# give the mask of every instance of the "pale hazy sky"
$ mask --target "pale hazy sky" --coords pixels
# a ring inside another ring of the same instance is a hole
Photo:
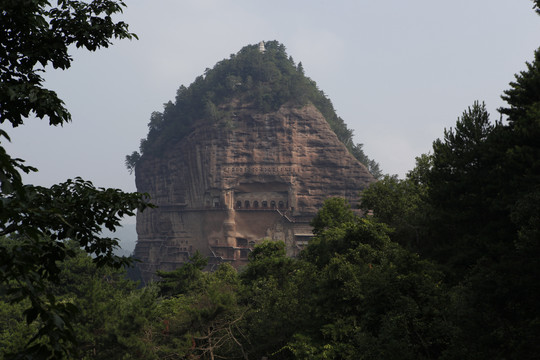
[[[534,50],[540,46],[540,17],[536,16],[530,0],[389,0],[385,1],[365,0],[344,1],[290,0],[259,1],[251,0],[192,0],[127,0],[128,7],[120,19],[130,24],[130,30],[138,34],[139,41],[117,41],[113,47],[95,52],[74,51],[74,64],[68,71],[48,71],[46,84],[64,99],[73,116],[73,122],[62,127],[50,128],[46,121],[28,120],[25,126],[14,129],[3,127],[12,136],[12,143],[6,146],[11,155],[26,159],[28,164],[38,167],[39,173],[25,177],[25,181],[41,185],[50,185],[77,176],[93,181],[96,186],[121,188],[127,191],[135,191],[134,178],[124,167],[124,156],[138,149],[140,139],[146,136],[149,117],[153,111],[161,111],[164,102],[173,100],[179,85],[187,86],[207,68],[239,51],[243,46],[265,40],[277,40],[286,46],[288,54],[303,64],[305,71],[331,99],[337,112],[354,131],[356,142],[363,143],[366,154],[380,163],[383,172],[402,176],[414,166],[414,157],[430,151],[433,140],[442,136],[444,128],[451,127],[466,108],[476,100],[485,101],[493,121],[499,118],[496,108],[504,105],[500,97],[516,73],[525,69],[525,62],[533,59]]]

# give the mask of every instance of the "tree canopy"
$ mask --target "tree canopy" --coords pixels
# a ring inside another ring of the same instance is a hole
[[[146,139],[141,140],[140,153],[135,152],[125,158],[128,170],[133,171],[139,158],[149,153],[160,153],[170,141],[179,141],[193,130],[194,125],[203,119],[222,124],[225,128],[230,125],[233,111],[226,106],[233,100],[248,104],[262,112],[274,111],[286,103],[301,105],[311,102],[318,108],[340,140],[357,159],[361,162],[376,176],[380,175],[379,164],[365,155],[361,144],[354,144],[352,137],[353,131],[349,129],[341,118],[336,115],[333,105],[324,92],[319,89],[314,81],[305,76],[301,62],[297,66],[293,59],[287,55],[284,45],[276,41],[267,41],[265,45],[265,51],[261,52],[258,45],[247,45],[236,54],[217,63],[212,69],[208,69],[188,87],[182,86],[177,90],[175,101],[166,103],[162,112],[153,112],[148,123],[149,130]]]
[[[375,218],[386,222],[396,229],[391,238],[434,262],[443,273],[451,298],[448,318],[455,330],[446,354],[452,358],[488,358],[501,359],[533,358],[540,349],[532,334],[538,333],[539,313],[535,304],[540,300],[540,290],[537,281],[540,255],[539,240],[538,201],[540,178],[540,144],[537,139],[540,134],[540,71],[540,57],[537,49],[533,62],[527,64],[527,69],[518,74],[502,97],[509,104],[499,110],[508,117],[506,122],[491,122],[484,104],[476,102],[458,118],[455,127],[444,131],[444,137],[433,142],[433,154],[423,156],[430,161],[421,161],[405,180],[386,179],[373,185],[364,193],[362,202],[364,209],[371,209]],[[416,243],[409,240],[413,227],[418,230]]]
[[[12,303],[22,302],[28,307],[23,311],[27,322],[35,331],[22,351],[26,358],[61,358],[69,352],[69,343],[75,340],[72,320],[78,310],[72,303],[59,301],[48,285],[58,281],[62,262],[74,256],[74,251],[65,244],[69,238],[93,257],[93,261],[100,266],[108,265],[118,267],[128,264],[131,260],[115,256],[112,251],[118,246],[118,239],[101,236],[101,228],[115,229],[124,215],[134,215],[137,210],[144,210],[149,205],[145,196],[137,193],[128,194],[116,189],[97,188],[91,183],[78,178],[47,188],[24,184],[20,172],[38,171],[34,168],[24,164],[24,160],[12,157],[0,145],[0,236],[7,239],[0,244],[0,293],[7,296]],[[29,117],[47,118],[50,125],[61,125],[72,120],[63,102],[54,91],[45,87],[42,74],[47,66],[63,70],[70,67],[72,60],[69,50],[71,45],[92,51],[109,46],[113,38],[126,39],[136,38],[125,23],[113,21],[112,16],[120,12],[125,5],[122,1],[102,0],[87,1],[59,0],[52,3],[46,0],[2,0],[0,16],[0,123],[19,127]],[[0,129],[0,141],[10,141],[8,133]]]

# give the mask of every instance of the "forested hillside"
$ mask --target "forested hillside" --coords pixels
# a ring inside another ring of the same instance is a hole
[[[330,100],[317,86],[315,82],[305,75],[302,64],[296,64],[292,58],[287,55],[284,45],[274,41],[265,42],[265,48],[262,52],[257,45],[247,45],[236,54],[219,62],[211,69],[206,69],[205,74],[200,76],[188,87],[182,86],[178,89],[174,103],[170,101],[164,105],[164,111],[152,113],[148,126],[149,130],[146,139],[142,139],[139,152],[134,152],[126,157],[127,170],[133,171],[139,158],[146,153],[161,153],[166,146],[170,146],[170,142],[177,142],[192,132],[194,126],[201,125],[201,121],[219,123],[225,128],[232,126],[233,111],[230,103],[241,103],[263,113],[275,111],[285,103],[301,107],[309,102],[313,103],[324,116],[340,140],[357,159],[364,164],[375,177],[382,175],[378,163],[367,156],[362,149],[362,144],[353,144],[353,131],[348,129],[342,118],[337,116]]]

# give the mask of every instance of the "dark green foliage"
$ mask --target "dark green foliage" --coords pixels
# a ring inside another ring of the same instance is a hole
[[[64,106],[63,101],[57,97],[56,93],[42,86],[43,80],[40,74],[46,66],[64,70],[70,67],[72,59],[68,52],[68,46],[73,45],[92,51],[111,45],[112,38],[137,38],[134,34],[128,32],[127,24],[113,21],[111,15],[120,12],[125,5],[122,1],[96,0],[89,2],[71,0],[54,2],[52,7],[47,0],[2,0],[0,19],[0,37],[2,44],[0,48],[0,101],[0,123],[9,122],[14,126],[22,125],[25,119],[32,113],[41,118],[48,117],[51,125],[59,125],[71,120],[70,114]]]
[[[434,260],[445,275],[444,281],[448,287],[448,308],[445,312],[450,340],[440,356],[445,359],[514,359],[535,358],[540,350],[535,336],[540,332],[540,313],[536,304],[540,301],[540,288],[538,284],[540,251],[539,208],[540,161],[540,56],[537,50],[534,62],[527,64],[527,70],[520,73],[503,97],[508,103],[508,107],[500,109],[501,113],[508,116],[508,123],[491,123],[484,104],[475,103],[458,120],[455,129],[446,130],[443,139],[434,141],[432,156],[426,156],[404,180],[388,178],[373,185],[363,193],[363,208],[373,210],[374,216],[395,228],[391,238]],[[409,225],[419,228],[419,242],[409,247],[411,232],[406,230]]]
[[[316,266],[310,280],[316,283],[313,288],[317,290],[310,294],[309,301],[303,305],[310,307],[311,322],[309,327],[300,328],[285,347],[298,359],[425,359],[436,358],[442,354],[453,337],[453,327],[444,319],[445,293],[440,284],[443,275],[436,271],[433,265],[389,240],[387,227],[368,219],[357,219],[353,221],[348,220],[341,222],[337,221],[319,233],[306,249],[302,258]]]
[[[498,241],[493,238],[492,225],[502,216],[493,208],[492,203],[497,195],[497,190],[489,184],[493,170],[497,168],[496,149],[499,145],[491,137],[499,125],[491,124],[484,104],[475,103],[457,120],[455,129],[445,130],[443,140],[436,140],[433,145],[432,167],[428,175],[428,194],[433,242],[433,257],[451,267],[453,272],[461,273],[471,266],[482,256],[490,251],[490,243],[494,244]]]
[[[378,163],[374,160],[369,158],[364,152],[362,148],[364,145],[359,143],[351,146],[347,145],[350,151],[356,159],[366,166],[368,170],[376,179],[380,179],[383,175],[382,171]],[[349,141],[347,144],[351,144]]]
[[[0,359],[6,359],[5,354],[12,354],[21,351],[32,337],[37,330],[36,324],[27,324],[24,317],[24,310],[30,305],[25,301],[14,303],[10,302],[3,295],[0,299]]]
[[[291,267],[292,259],[286,256],[285,249],[285,244],[282,242],[271,241],[267,240],[258,245],[249,255],[250,265],[246,267],[242,273],[241,277],[243,281],[248,283],[263,278],[275,278],[279,283],[283,283],[286,279],[289,271],[291,271]]]
[[[62,343],[71,358],[79,357],[83,358],[110,359],[118,358],[118,354],[136,354],[145,344],[138,338],[152,316],[156,303],[156,295],[152,288],[135,291],[135,284],[125,280],[125,271],[107,266],[98,267],[90,256],[78,247],[76,241],[67,241],[64,246],[73,254],[59,265],[59,271],[55,281],[43,281],[42,285],[46,288],[49,298],[54,296],[57,303],[69,305],[77,310],[69,317],[69,323],[72,328],[71,343]],[[0,323],[0,359],[10,358],[9,354],[24,352],[29,342],[42,325],[43,317],[27,326],[24,320],[24,313],[29,306],[27,299],[21,302],[6,301],[13,299],[11,294],[1,300]],[[48,337],[55,336],[54,328],[49,330],[36,343],[46,345]],[[13,241],[5,240],[7,246],[18,246],[21,240]],[[47,354],[33,356],[46,359]]]
[[[234,115],[233,110],[228,107],[232,100],[240,101],[262,112],[276,111],[285,103],[301,106],[311,102],[320,110],[338,137],[358,160],[366,165],[375,176],[380,176],[380,170],[378,164],[366,156],[362,149],[362,144],[353,145],[352,130],[348,129],[343,120],[337,116],[331,102],[324,93],[319,89],[314,81],[305,76],[301,64],[296,66],[292,58],[287,55],[284,45],[274,41],[270,41],[265,44],[266,52],[260,53],[258,45],[250,45],[243,48],[236,54],[219,62],[211,69],[206,69],[204,76],[199,76],[189,87],[181,86],[177,92],[175,102],[167,102],[162,113],[154,112],[151,116],[147,138],[141,141],[140,153],[161,153],[170,141],[179,141],[192,131],[195,123],[204,119],[212,123],[219,124],[226,129],[232,127]],[[138,153],[126,156],[126,165],[131,172],[139,157]]]
[[[503,97],[510,106],[499,110],[508,117],[508,124],[491,124],[484,106],[476,103],[457,122],[455,131],[445,131],[445,139],[434,141],[433,166],[428,175],[428,189],[434,248],[433,256],[451,269],[453,276],[460,276],[482,258],[497,262],[514,255],[518,229],[512,219],[512,211],[518,211],[520,201],[535,193],[540,180],[540,148],[538,140],[540,133],[540,70],[540,56],[537,50],[534,63],[527,64],[527,71],[520,72]]]
[[[191,257],[189,261],[176,270],[171,272],[158,271],[157,274],[161,279],[158,283],[160,290],[160,295],[168,297],[187,293],[196,289],[201,286],[201,282],[203,275],[202,270],[208,265],[208,259],[204,258],[197,250],[196,253]]]
[[[193,358],[207,359],[220,358],[225,356],[237,359],[244,358],[246,344],[243,332],[239,330],[247,309],[239,304],[240,283],[236,271],[228,264],[222,264],[216,271],[211,273],[202,271],[203,259],[198,255],[191,259],[192,266],[184,271],[182,276],[177,276],[182,272],[160,273],[167,283],[172,283],[174,277],[179,278],[182,283],[186,278],[190,279],[188,287],[183,287],[181,292],[158,302],[158,322],[154,322],[151,341],[153,345],[153,355],[158,358],[172,358],[176,359]],[[186,265],[179,269],[185,269]]]
[[[311,221],[310,225],[313,227],[313,233],[318,234],[322,232],[326,229],[335,227],[340,224],[356,221],[356,217],[350,207],[350,205],[344,198],[333,198],[325,200],[325,201],[321,209]]]
[[[21,302],[27,306],[23,314],[34,332],[20,355],[26,358],[61,358],[67,355],[75,334],[71,323],[78,309],[69,301],[59,301],[48,285],[57,281],[62,263],[75,255],[66,245],[66,239],[72,239],[88,253],[94,255],[94,262],[99,265],[122,266],[130,261],[113,255],[113,251],[118,244],[117,239],[100,236],[102,226],[112,230],[120,224],[120,219],[125,215],[134,215],[135,211],[145,209],[148,205],[143,194],[126,194],[116,189],[95,188],[90,182],[77,179],[46,188],[23,184],[19,171],[27,173],[38,169],[24,165],[23,159],[13,159],[0,145],[0,236],[6,236],[8,242],[0,244],[0,286],[10,302]],[[46,66],[63,70],[70,67],[72,59],[68,50],[71,44],[91,51],[109,46],[114,38],[135,38],[124,22],[113,22],[112,15],[121,11],[125,5],[122,1],[102,0],[86,1],[64,0],[51,3],[44,0],[2,0],[0,18],[0,123],[10,124],[14,127],[21,125],[30,114],[40,118],[48,117],[50,125],[62,125],[71,120],[71,116],[55,92],[44,87],[41,74]],[[0,139],[10,140],[8,134],[0,129]]]
[[[134,151],[131,155],[127,155],[125,161],[125,165],[131,175],[135,169],[135,167],[140,158],[140,154],[138,152]]]
[[[417,158],[417,167],[407,175],[407,179],[399,179],[395,176],[386,176],[381,179],[362,192],[361,197],[361,209],[368,214],[372,212],[375,219],[388,225],[395,230],[389,235],[392,239],[408,249],[417,252],[425,250],[428,245],[426,241],[426,217],[425,212],[427,208],[426,198],[427,194],[427,187],[421,178],[421,166],[430,167],[431,157],[427,155]]]
[[[248,307],[242,329],[247,337],[246,349],[250,357],[257,358],[271,355],[272,359],[289,359],[290,353],[282,348],[298,329],[309,327],[311,323],[310,310],[308,302],[314,291],[316,291],[312,268],[306,263],[287,257],[285,253],[285,246],[283,242],[266,241],[256,246],[250,257],[250,263],[242,270],[240,277],[244,286],[241,299],[242,303]]]
[[[516,250],[520,252],[522,255],[527,256],[540,253],[540,242],[537,241],[540,239],[540,205],[540,187],[537,186],[519,200],[516,203],[512,210],[511,217],[512,222],[518,227],[518,236],[515,242]]]
[[[119,354],[135,354],[145,348],[144,343],[138,338],[142,331],[149,326],[149,320],[155,315],[156,301],[157,297],[154,289],[135,290],[135,283],[125,280],[125,270],[108,267],[97,267],[89,255],[78,249],[76,242],[71,242],[67,245],[77,254],[62,263],[58,281],[51,285],[55,295],[64,302],[72,302],[79,310],[75,317],[73,326],[75,331],[76,343],[72,350],[73,354],[94,358],[111,359],[117,358]]]
[[[540,146],[538,140],[540,136],[540,48],[535,53],[534,61],[527,64],[527,69],[516,76],[516,81],[510,84],[511,88],[505,92],[503,99],[507,101],[509,107],[499,109],[501,113],[507,115],[509,125],[504,127],[497,134],[500,148],[501,166],[496,173],[500,186],[505,186],[501,206],[512,204],[528,193],[540,183]]]
[[[540,299],[540,288],[538,284],[540,251],[538,233],[538,198],[540,178],[540,144],[537,139],[540,132],[540,56],[537,50],[533,63],[527,65],[527,70],[520,73],[503,98],[507,101],[509,106],[500,110],[504,114],[508,115],[508,125],[497,126],[485,141],[485,158],[494,158],[496,161],[488,176],[482,179],[479,185],[472,188],[476,196],[487,198],[484,209],[479,209],[475,216],[482,221],[477,228],[483,232],[473,232],[486,250],[473,267],[458,293],[461,304],[457,319],[462,332],[457,348],[466,350],[472,358],[479,355],[496,359],[535,358],[540,350],[533,334],[539,333],[540,313],[536,305]]]
[[[143,209],[147,206],[141,194],[127,194],[115,189],[96,189],[91,183],[76,179],[49,188],[25,186],[22,197],[15,193],[8,194],[4,193],[2,201],[2,226],[0,230],[1,235],[8,235],[16,243],[12,246],[0,246],[0,280],[13,301],[30,300],[30,307],[24,312],[29,323],[39,319],[41,326],[38,332],[38,338],[48,337],[51,348],[39,342],[29,348],[30,352],[38,354],[49,351],[54,352],[57,358],[64,351],[65,341],[74,341],[73,330],[70,321],[78,310],[69,303],[59,302],[49,290],[47,284],[58,280],[61,263],[74,256],[74,252],[64,244],[67,239],[73,239],[88,253],[94,255],[93,262],[99,265],[110,265],[118,268],[129,263],[129,259],[115,256],[113,252],[118,245],[118,239],[103,237],[99,235],[103,225],[111,230],[120,225],[121,218],[125,215],[134,215],[137,208]]]
[[[393,238],[402,243],[404,234],[400,232],[400,220],[413,219],[418,213],[426,218],[418,223],[425,226],[418,249],[424,255],[436,261],[445,274],[445,282],[451,287],[449,291],[450,299],[447,319],[453,329],[451,340],[443,354],[444,359],[516,359],[537,357],[539,349],[535,336],[539,332],[540,314],[536,305],[540,298],[540,288],[536,279],[540,276],[539,218],[540,146],[538,140],[540,133],[540,58],[537,50],[534,62],[527,64],[527,70],[520,73],[503,97],[508,103],[508,107],[501,109],[501,113],[508,116],[508,123],[490,123],[485,106],[476,103],[463,114],[456,124],[456,128],[445,132],[444,139],[435,141],[430,165],[418,167],[405,180],[389,179],[390,183],[378,183],[366,191],[366,200],[377,216],[396,228]],[[416,208],[407,205],[408,192],[396,191],[413,179],[423,197]],[[402,209],[410,209],[412,213],[408,215]]]
[[[528,112],[531,106],[533,106],[537,103],[540,96],[540,88],[538,84],[540,77],[540,70],[538,64],[540,61],[540,48],[534,53],[534,61],[531,63],[526,63],[527,69],[515,75],[515,81],[510,83],[511,89],[505,91],[502,98],[508,103],[509,107],[500,109],[500,112],[508,116],[508,122],[513,126],[523,126],[528,116]]]

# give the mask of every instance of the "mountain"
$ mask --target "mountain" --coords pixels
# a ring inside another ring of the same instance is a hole
[[[143,262],[140,266],[144,279],[149,280],[156,270],[174,270],[197,251],[210,258],[210,268],[224,261],[237,266],[244,264],[252,247],[263,239],[281,240],[285,242],[289,256],[296,256],[312,235],[309,223],[327,197],[345,197],[354,207],[362,190],[376,179],[358,159],[363,153],[360,145],[352,145],[352,133],[335,113],[330,101],[303,72],[301,64],[297,65],[286,55],[284,46],[275,41],[264,44],[250,45],[208,70],[187,88],[181,87],[178,91],[175,103],[169,102],[162,113],[153,113],[150,121],[148,138],[141,142],[141,152],[127,156],[128,168],[135,170],[137,191],[148,193],[158,207],[137,215],[138,240],[134,255]]]

